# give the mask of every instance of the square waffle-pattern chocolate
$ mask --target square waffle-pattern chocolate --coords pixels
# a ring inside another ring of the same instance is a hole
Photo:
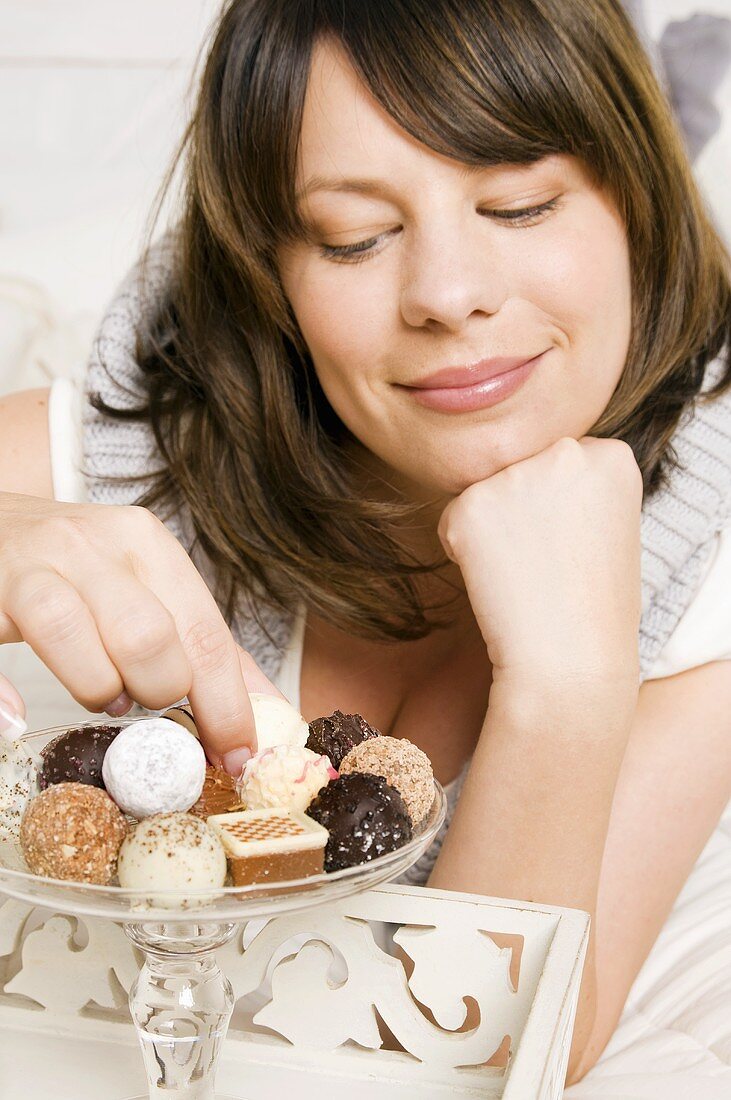
[[[297,851],[308,849],[324,849],[328,839],[327,830],[305,814],[280,808],[270,808],[227,813],[209,816],[206,821],[216,832],[229,856],[239,858],[276,852]]]

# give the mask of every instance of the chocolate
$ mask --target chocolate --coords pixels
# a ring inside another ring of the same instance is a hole
[[[238,795],[234,778],[222,769],[207,764],[202,792],[197,801],[188,812],[205,820],[208,816],[221,814],[235,810],[243,809],[243,804]]]
[[[309,723],[309,735],[305,746],[316,753],[327,756],[335,769],[339,770],[342,759],[353,747],[368,739],[380,736],[380,731],[373,727],[359,714],[346,714],[336,709],[331,715],[317,718]]]
[[[133,890],[191,891],[190,897],[173,894],[152,894],[146,899],[147,903],[160,908],[190,907],[208,904],[215,899],[215,895],[200,895],[197,891],[211,887],[218,888],[224,884],[227,871],[225,852],[215,832],[199,818],[180,811],[149,816],[141,821],[124,841],[119,852],[118,871],[120,887]]]
[[[103,760],[110,745],[123,727],[103,725],[69,729],[52,740],[41,750],[42,764],[39,776],[39,784],[42,791],[57,783],[75,782],[106,789],[102,776]]]
[[[108,794],[92,785],[77,783],[55,783],[29,802],[22,817],[20,829],[21,849],[31,872],[52,878],[107,885],[115,871],[119,850],[127,832],[127,825],[123,816]]]
[[[307,748],[289,744],[281,744],[264,750],[254,755],[245,765],[242,777],[238,784],[242,799],[248,810],[282,806],[301,812],[305,810],[319,790],[338,774],[325,755],[316,754]]]
[[[158,716],[167,718],[178,723],[196,738],[199,739],[199,733],[191,710],[189,706],[180,705],[175,707],[169,708]]]
[[[226,852],[233,882],[237,886],[299,879],[323,873],[323,852],[328,839],[326,830],[302,813],[279,807],[273,807],[212,816],[207,819],[209,825],[218,835]]]
[[[382,736],[364,742],[350,750],[341,763],[341,774],[357,772],[383,776],[401,795],[414,826],[418,827],[427,816],[434,800],[434,782],[432,766],[426,753],[407,739]]]
[[[139,820],[152,815],[186,811],[200,798],[205,778],[206,759],[202,744],[179,724],[166,718],[153,717],[131,722],[122,730],[105,755],[103,766],[103,778],[107,791],[121,809]]]
[[[305,813],[327,829],[329,837],[325,853],[325,870],[330,872],[369,861],[397,849],[412,838],[412,824],[402,797],[382,776],[354,772],[339,777],[322,789],[309,805]]]

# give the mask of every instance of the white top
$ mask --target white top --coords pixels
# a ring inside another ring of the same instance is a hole
[[[696,594],[645,679],[660,679],[712,661],[731,659],[731,524],[716,535],[714,548],[706,563]],[[50,449],[54,500],[80,503],[87,499],[85,482],[80,468],[82,460],[82,389],[70,379],[58,378],[51,385],[49,400]],[[300,710],[300,675],[305,625],[305,606],[300,604],[288,647],[280,666],[276,685],[296,708]]]

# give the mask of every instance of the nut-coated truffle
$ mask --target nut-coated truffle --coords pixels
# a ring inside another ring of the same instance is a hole
[[[434,783],[432,766],[426,753],[407,739],[383,736],[360,743],[349,751],[341,762],[341,774],[359,772],[383,776],[389,784],[401,794],[415,829],[419,826],[431,808],[434,796]]]
[[[96,787],[80,783],[59,783],[51,786],[30,801],[24,812],[20,828],[20,846],[30,870],[37,874],[53,878],[108,885],[115,871],[119,849],[127,831],[127,825],[123,815],[107,793]]]

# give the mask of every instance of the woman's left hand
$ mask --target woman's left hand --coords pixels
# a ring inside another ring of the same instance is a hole
[[[639,677],[638,632],[641,612],[640,521],[643,490],[642,477],[631,448],[621,440],[586,437],[577,440],[566,436],[539,453],[507,467],[487,479],[473,484],[451,501],[442,514],[438,533],[447,554],[459,567],[493,667],[493,679],[502,678],[521,684],[543,682],[570,684],[605,683],[616,690],[618,681],[637,688]]]

